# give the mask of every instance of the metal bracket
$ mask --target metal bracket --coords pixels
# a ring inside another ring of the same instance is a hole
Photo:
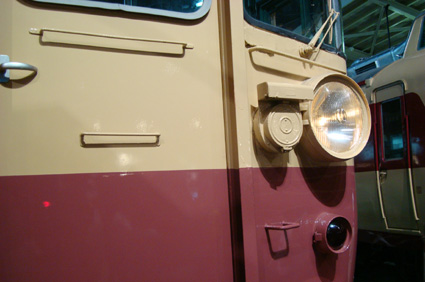
[[[17,62],[10,62],[10,60],[9,56],[5,55],[0,55],[0,83],[5,83],[9,82],[10,78],[10,70],[21,70],[30,71],[33,73],[29,75],[36,75],[38,70],[36,67],[25,63]]]
[[[275,230],[287,230],[301,227],[299,223],[289,222],[282,221],[282,222],[267,224],[264,226],[267,231],[268,229]]]
[[[310,86],[304,85],[299,85],[286,83],[264,82],[257,86],[259,100],[270,99],[306,100],[312,100],[314,96],[314,88]]]
[[[5,71],[0,71],[0,83],[5,83],[9,82],[10,78],[10,71],[7,69],[3,70]],[[0,65],[4,64],[2,63],[6,63],[10,62],[10,60],[9,56],[5,55],[0,55]]]

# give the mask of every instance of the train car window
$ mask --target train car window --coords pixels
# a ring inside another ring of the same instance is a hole
[[[403,158],[405,143],[403,136],[402,111],[400,98],[396,98],[388,101],[382,102],[381,110],[382,116],[383,146],[384,152],[384,156],[385,160],[392,160],[399,159]]]
[[[421,30],[420,38],[419,41],[418,50],[425,48],[425,26],[424,28],[425,22],[425,16],[422,21]]]
[[[212,0],[33,0],[31,1],[39,2],[79,6],[99,8],[114,10],[122,10],[122,11],[139,13],[150,14],[162,16],[178,18],[190,20],[201,18],[209,11]]]
[[[248,22],[253,25],[308,43],[311,39],[325,22],[329,15],[328,0],[244,0],[245,13],[245,17]],[[341,17],[338,18],[333,26],[333,31],[329,33],[325,41],[324,48],[338,51],[342,50],[342,38]],[[332,8],[339,13],[339,1],[332,0]]]

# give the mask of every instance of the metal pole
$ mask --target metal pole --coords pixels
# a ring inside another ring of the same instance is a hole
[[[388,15],[388,11],[389,5],[386,5],[385,8],[386,15],[387,29],[388,43],[389,47],[387,48],[391,48],[390,30]]]

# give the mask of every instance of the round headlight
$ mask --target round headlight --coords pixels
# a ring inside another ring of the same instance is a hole
[[[352,158],[359,154],[366,144],[370,133],[371,121],[368,103],[363,93],[356,83],[347,77],[340,75],[332,75],[318,83],[315,88],[314,99],[310,102],[306,116],[310,129],[308,147],[314,147],[309,150],[315,158],[330,160],[344,160]]]

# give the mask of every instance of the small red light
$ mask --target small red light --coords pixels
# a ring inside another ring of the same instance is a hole
[[[48,201],[44,201],[43,204],[44,207],[47,208],[52,204]]]

